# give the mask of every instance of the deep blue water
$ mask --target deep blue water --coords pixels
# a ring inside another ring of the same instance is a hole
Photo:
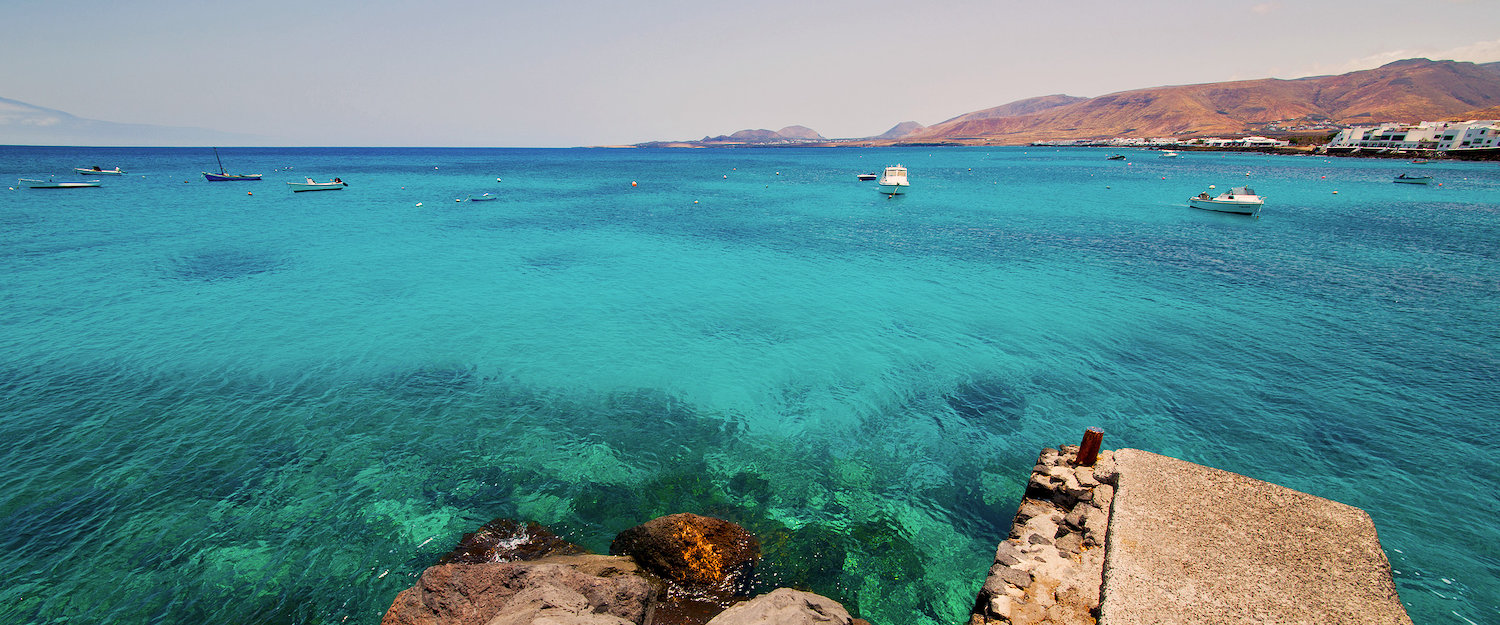
[[[0,148],[0,185],[97,164],[130,172],[94,190],[5,190],[0,210],[0,554],[10,574],[0,593],[0,622],[377,623],[394,595],[468,531],[497,516],[537,521],[599,553],[619,531],[665,513],[698,512],[738,521],[763,538],[762,587],[797,585],[832,597],[878,625],[963,622],[1041,447],[1076,444],[1086,426],[1104,427],[1106,448],[1136,447],[1268,480],[1369,511],[1416,623],[1500,623],[1500,373],[1500,165],[1195,153],[1170,161],[1137,151],[1126,164],[1089,149],[823,149],[704,150],[220,149],[228,171],[266,173],[265,182],[206,183],[198,172],[218,169],[208,149]],[[1248,183],[1270,199],[1260,219],[1192,210],[1184,199],[1207,187]],[[888,200],[853,175],[899,162],[911,169],[912,194]],[[308,177],[348,181],[346,191],[292,194],[283,183]],[[1392,185],[1391,176],[1419,169],[1442,185]],[[503,195],[493,203],[454,202],[485,191]]]

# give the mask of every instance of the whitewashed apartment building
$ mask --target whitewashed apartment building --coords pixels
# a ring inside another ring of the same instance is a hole
[[[1472,120],[1461,122],[1423,122],[1416,124],[1385,124],[1377,126],[1357,126],[1342,130],[1325,146],[1331,149],[1350,149],[1354,148],[1451,151],[1471,149],[1492,149],[1500,147],[1500,120]]]

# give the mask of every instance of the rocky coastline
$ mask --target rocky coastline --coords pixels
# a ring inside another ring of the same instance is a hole
[[[748,596],[760,551],[760,541],[737,523],[684,512],[655,519],[620,533],[610,545],[611,555],[589,554],[537,524],[498,518],[463,538],[457,547],[420,575],[415,585],[399,593],[382,619],[382,625],[519,625],[542,622],[551,625],[707,625],[807,624],[870,625],[851,616],[838,601],[786,587],[755,597]]]
[[[1039,455],[1007,537],[1000,542],[968,617],[967,625],[1107,625],[1145,623],[1301,622],[1409,624],[1370,517],[1359,509],[1231,473],[1136,450],[1099,450],[1102,433],[1092,427],[1081,444],[1044,449]],[[685,513],[660,517],[617,534],[607,555],[590,554],[538,525],[498,518],[470,535],[395,598],[381,625],[814,625],[868,625],[835,600],[789,587],[750,597],[761,541],[743,527],[721,519]],[[1290,540],[1287,527],[1302,533]]]

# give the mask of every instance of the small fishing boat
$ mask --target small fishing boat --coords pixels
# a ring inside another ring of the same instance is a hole
[[[878,188],[880,192],[889,196],[893,196],[899,194],[904,194],[909,187],[909,183],[907,173],[907,169],[898,164],[898,165],[885,168],[883,174],[878,183]]]
[[[471,195],[467,197],[467,200],[471,202],[488,201],[498,200],[499,197],[490,193],[485,193],[477,196]]]
[[[1410,161],[1413,164],[1428,164],[1430,160],[1421,158],[1417,158]]]
[[[341,190],[348,186],[340,178],[336,178],[331,181],[322,183],[316,182],[311,178],[306,178],[305,182],[289,182],[287,183],[293,192],[299,192],[329,190]]]
[[[1248,187],[1236,187],[1215,197],[1211,197],[1208,192],[1203,192],[1189,199],[1190,205],[1195,208],[1220,212],[1251,215],[1256,215],[1263,206],[1264,198],[1256,194],[1254,190]]]
[[[85,175],[121,175],[125,173],[118,167],[107,170],[103,169],[98,166],[94,166],[91,168],[74,168],[75,172]]]
[[[1126,156],[1122,154],[1115,154],[1108,156],[1106,160],[1126,160]]]
[[[878,174],[871,172],[873,173],[865,173],[857,174],[857,179],[863,181],[877,180]]]
[[[1159,158],[1179,158],[1179,153],[1172,151],[1165,151],[1159,154]]]
[[[207,181],[258,181],[262,179],[262,174],[230,174],[226,172],[220,159],[216,148],[213,149],[220,168],[219,173],[202,172]]]
[[[90,188],[91,187],[100,187],[102,183],[98,180],[84,181],[57,181],[53,180],[25,179],[18,179],[20,184],[29,188],[38,189]]]
[[[1428,185],[1432,180],[1432,176],[1416,176],[1403,173],[1392,180],[1396,183]]]

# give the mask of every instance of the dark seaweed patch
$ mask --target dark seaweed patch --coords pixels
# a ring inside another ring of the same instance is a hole
[[[1028,404],[1027,398],[1014,385],[995,379],[981,379],[959,385],[954,392],[945,397],[946,404],[958,415],[975,426],[989,428],[1002,425],[1012,431],[1019,429]]]
[[[226,249],[192,253],[170,259],[167,265],[167,274],[176,279],[192,281],[214,282],[238,279],[261,274],[275,272],[285,267],[286,261],[279,256],[262,252]]]

